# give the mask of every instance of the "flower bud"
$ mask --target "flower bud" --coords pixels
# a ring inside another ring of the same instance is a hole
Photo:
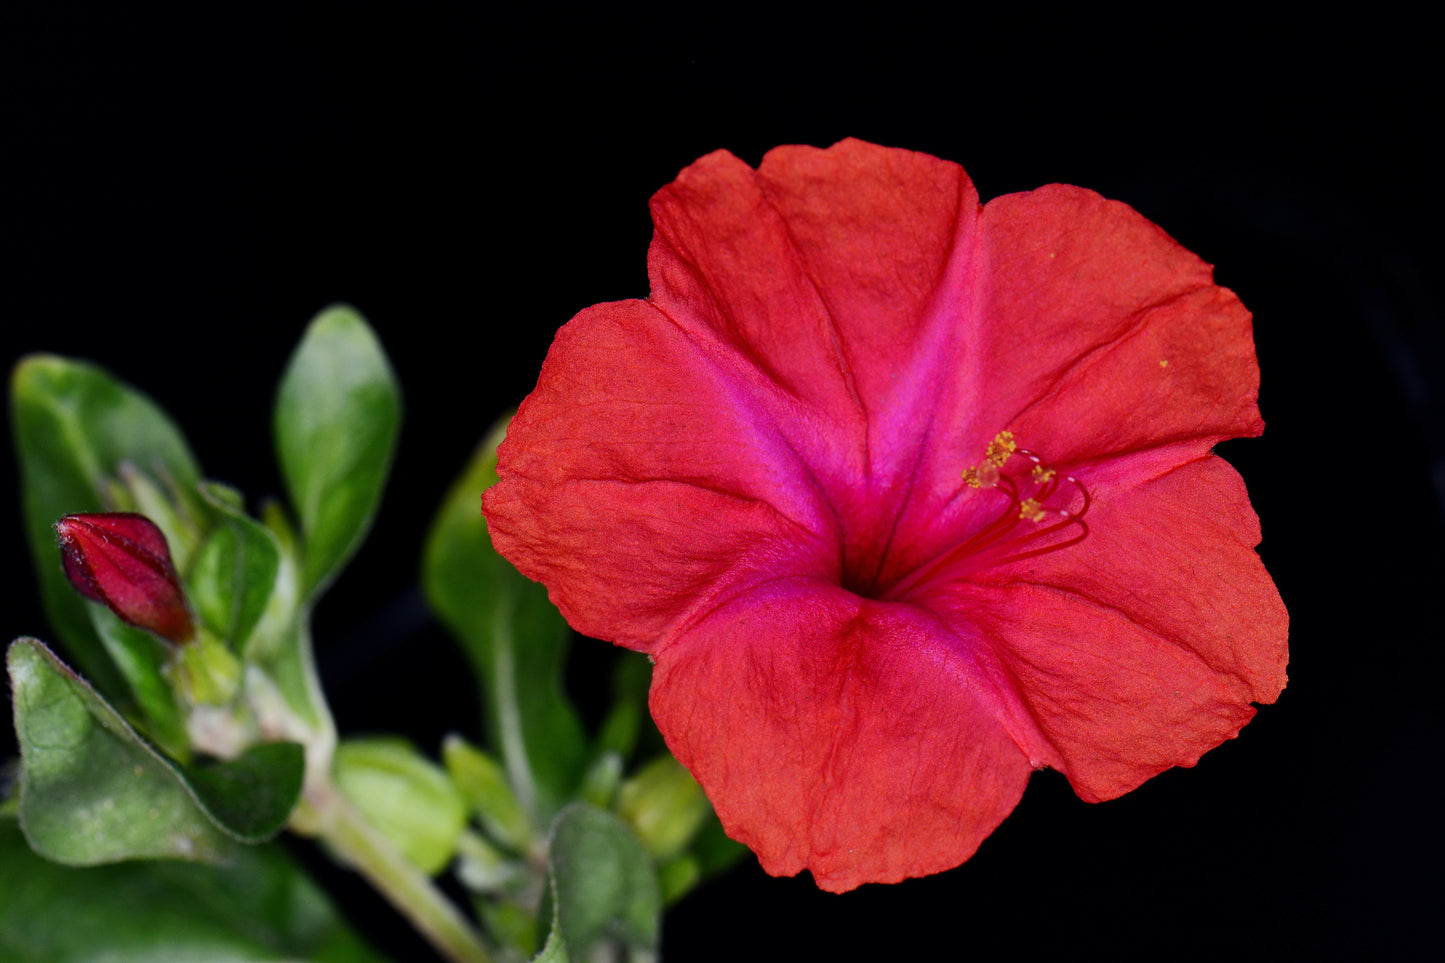
[[[707,818],[710,805],[701,788],[688,771],[670,755],[662,755],[651,761],[620,787],[616,805],[617,812],[635,831],[653,857],[661,861],[670,860],[684,851]]]
[[[148,630],[179,644],[190,640],[195,632],[165,539],[160,529],[145,516],[131,513],[69,514],[55,524],[67,578],[83,596],[103,603],[127,623]]]

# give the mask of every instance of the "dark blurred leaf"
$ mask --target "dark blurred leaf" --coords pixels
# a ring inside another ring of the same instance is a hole
[[[323,895],[278,847],[240,849],[226,868],[167,861],[138,862],[74,869],[47,861],[29,850],[14,820],[0,817],[0,958],[9,963],[67,963],[83,961],[171,961],[189,963],[227,963],[306,960],[321,963],[375,963],[384,959],[367,947],[347,928]]]
[[[278,391],[274,415],[274,432],[278,457],[291,502],[300,524],[304,547],[302,587],[312,597],[332,579],[360,545],[380,501],[396,443],[401,414],[400,391],[382,347],[366,322],[352,308],[337,306],[323,311],[312,321],[289,362]]]
[[[496,449],[505,428],[494,428],[445,499],[429,534],[423,561],[423,585],[432,608],[459,639],[480,677],[489,747],[500,756],[520,801],[546,823],[573,793],[585,764],[586,742],[578,713],[563,692],[563,674],[571,630],[548,599],[545,588],[522,577],[492,546],[481,510],[481,493],[496,481]]]
[[[254,843],[270,838],[284,826],[301,793],[304,776],[305,756],[303,747],[295,743],[277,742],[254,745],[236,759],[200,766],[189,767],[185,772],[188,783],[210,815],[230,833],[243,842]]]

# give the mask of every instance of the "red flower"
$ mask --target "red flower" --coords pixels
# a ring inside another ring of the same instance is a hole
[[[104,603],[122,620],[178,643],[188,642],[195,632],[164,536],[158,527],[145,516],[128,512],[66,515],[55,526],[65,571],[72,585],[87,598]]]
[[[1260,530],[1239,476],[1210,450],[1219,440],[1261,433],[1250,315],[1204,264],[1127,206],[1060,184],[979,204],[971,181],[954,163],[848,140],[828,150],[780,147],[755,172],[724,151],[702,158],[652,199],[651,298],[588,308],[558,333],[536,388],[514,419],[485,508],[496,547],[550,594],[577,630],[646,652],[656,661],[650,706],[669,746],[705,787],[729,833],[754,849],[771,874],[809,870],[828,891],[936,872],[963,862],[1015,805],[1032,770],[1051,765],[1089,802],[1115,797],[1229,739],[1285,686],[1287,612],[1254,550]]]

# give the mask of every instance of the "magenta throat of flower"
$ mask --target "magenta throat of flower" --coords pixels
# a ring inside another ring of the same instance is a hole
[[[978,497],[990,497],[999,501],[997,514],[961,541],[891,585],[881,594],[884,601],[905,598],[922,584],[942,579],[955,582],[978,572],[1067,548],[1084,540],[1090,532],[1084,518],[1092,502],[1088,491],[1078,479],[1052,468],[1032,451],[1018,447],[1012,431],[1001,431],[992,441],[981,464],[962,471],[962,484],[978,492]]]

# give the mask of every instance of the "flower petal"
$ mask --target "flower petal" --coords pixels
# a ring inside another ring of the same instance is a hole
[[[1235,736],[1255,712],[1250,702],[1272,703],[1284,688],[1288,615],[1254,548],[1259,526],[1238,475],[1223,460],[1209,456],[1146,481],[1132,480],[1119,498],[1101,498],[1089,516],[1091,534],[1080,545],[998,570],[991,579],[952,587],[924,603],[988,640],[1018,695],[1011,731],[1025,732],[1024,720],[1033,719],[1039,741],[1020,740],[1032,759],[1063,770],[1080,796],[1092,801],[1117,797],[1171,766],[1192,766],[1204,752]]]
[[[1196,456],[1224,438],[1259,434],[1263,427],[1255,405],[1258,383],[1249,313],[1232,293],[1214,285],[1210,267],[1128,206],[1079,188],[1053,185],[1035,191],[997,198],[986,205],[981,220],[987,279],[980,293],[975,344],[983,362],[977,374],[986,387],[982,435],[1008,426],[1054,464],[1067,465],[1187,439],[1197,440],[1188,457]]]
[[[970,442],[949,429],[930,431],[946,396],[954,411],[971,412],[977,407],[958,371],[970,329],[959,320],[968,309],[973,229],[979,211],[975,188],[959,166],[921,154],[846,140],[828,149],[785,147],[770,152],[756,172],[723,151],[701,159],[655,196],[651,205],[657,229],[649,256],[653,302],[700,340],[719,343],[772,388],[771,394],[756,393],[769,416],[819,481],[843,529],[849,581],[863,584],[884,577],[882,570],[863,571],[865,558],[884,563],[896,532],[898,511],[915,487],[927,506],[937,506],[934,487],[955,488]],[[924,460],[941,465],[937,475],[915,469]]]
[[[795,572],[837,569],[838,540],[812,486],[807,467],[758,415],[751,401],[707,351],[648,303],[633,301],[600,305],[583,312],[559,332],[534,391],[522,405],[499,452],[499,481],[483,498],[493,543],[525,576],[544,583],[567,620],[581,632],[639,649],[653,649],[670,626],[732,584],[783,564]]]
[[[657,657],[650,707],[671,749],[701,782],[729,834],[753,848],[767,872],[787,876],[809,868],[822,889],[842,892],[869,881],[890,882],[951,868],[967,859],[1017,803],[1032,768],[998,721],[997,694],[963,642],[929,613],[914,606],[869,601],[815,579],[780,579],[755,588],[712,611]]]
[[[802,146],[780,147],[768,153],[756,173],[764,195],[783,220],[796,258],[827,309],[854,388],[875,420],[902,396],[913,398],[919,365],[930,365],[928,326],[950,317],[957,304],[939,302],[958,240],[970,238],[978,210],[977,191],[961,167],[925,154],[885,148],[849,138],[825,150]]]
[[[1250,315],[1232,292],[1213,284],[1211,268],[1130,207],[1079,188],[1053,184],[1035,191],[996,198],[985,205],[978,221],[975,262],[962,291],[947,300],[960,306],[949,359],[956,376],[941,380],[929,408],[910,419],[930,436],[917,461],[909,498],[893,528],[894,546],[880,581],[889,583],[983,523],[977,513],[988,514],[988,500],[973,498],[958,484],[960,468],[978,463],[996,432],[1011,428],[1021,445],[1038,453],[1049,465],[1095,483],[1081,467],[1152,449],[1158,471],[1196,459],[1223,439],[1259,434],[1263,427],[1256,404],[1258,384]]]

